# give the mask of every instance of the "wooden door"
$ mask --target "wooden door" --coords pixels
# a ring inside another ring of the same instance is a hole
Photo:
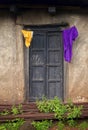
[[[34,32],[33,38],[29,52],[29,58],[30,56],[29,63],[29,96],[29,100],[31,101],[35,101],[37,98],[40,99],[44,96],[48,98],[49,99],[51,99],[56,96],[60,98],[61,99],[63,99],[63,92],[64,94],[63,87],[63,53],[62,40],[62,36],[61,32],[54,29],[44,28],[45,29],[41,28],[39,30],[35,29]]]

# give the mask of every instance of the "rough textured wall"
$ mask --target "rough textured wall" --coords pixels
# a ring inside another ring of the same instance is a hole
[[[88,10],[84,10],[80,9],[76,10],[77,9],[73,10],[72,9],[64,10],[66,9],[61,10],[57,10],[57,12],[55,16],[51,16],[48,12],[47,10],[41,9],[37,9],[35,10],[31,9],[28,11],[24,11],[17,20],[17,24],[31,25],[50,24],[65,22],[69,23],[70,27],[71,26],[75,25],[78,29],[79,35],[76,41],[74,42],[73,47],[73,57],[71,63],[66,63],[65,61],[65,77],[64,75],[65,81],[65,99],[71,98],[74,102],[83,102],[88,101],[88,93],[87,95],[88,89],[88,14]]]
[[[10,12],[5,11],[1,11],[0,14],[0,103],[19,103],[23,101],[24,97],[24,87],[23,66],[23,51],[22,37],[20,33],[21,27],[15,25],[15,19],[8,13]]]
[[[51,16],[46,9],[38,10],[40,9],[35,10],[31,9],[29,11],[23,10],[25,11],[20,13],[18,17],[16,22],[15,24],[15,19],[8,13],[10,12],[1,11],[0,14],[0,103],[18,103],[23,102],[25,98],[24,95],[26,87],[24,83],[24,69],[23,42],[21,31],[23,25],[29,25],[52,24],[64,22],[68,22],[70,26],[74,25],[78,28],[79,34],[79,36],[73,45],[73,57],[71,63],[68,63],[64,62],[65,64],[65,83],[64,81],[65,87],[65,99],[70,98],[74,101],[78,102],[83,101],[88,101],[88,93],[87,95],[88,89],[88,84],[87,80],[88,74],[88,50],[87,52],[88,46],[88,15],[88,11],[76,10],[77,11],[69,10],[57,10],[57,12],[55,16]],[[25,90],[24,87],[25,86]]]

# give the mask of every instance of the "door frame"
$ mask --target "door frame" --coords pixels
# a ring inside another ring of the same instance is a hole
[[[29,83],[29,77],[30,79],[29,70],[29,53],[30,49],[25,47],[24,45],[24,73],[25,77],[24,75],[25,79],[25,89],[24,87],[25,91],[24,89],[25,92],[24,97],[25,95],[25,102],[30,102],[29,97],[29,86],[30,88]],[[30,30],[34,30],[33,31],[37,29],[35,28],[39,28],[36,30],[41,30],[39,29],[43,30],[41,28],[45,29],[42,27],[48,27],[46,28],[51,30],[49,31],[54,31],[53,28],[55,28],[55,31],[60,31],[61,33],[64,25],[65,28],[65,25],[57,24],[51,24],[47,25],[27,25],[23,27],[23,29],[28,30],[29,30],[30,27]],[[63,63],[62,62],[63,66],[63,76],[62,74],[63,78],[63,100],[62,98],[63,102],[65,98],[65,92],[66,88],[65,90],[64,79],[64,60],[62,61]],[[62,56],[64,59],[63,55],[62,53]]]

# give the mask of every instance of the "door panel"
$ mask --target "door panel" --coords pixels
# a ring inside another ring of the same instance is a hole
[[[58,47],[58,49],[62,48],[59,46],[61,45],[57,43],[61,42],[61,36],[60,32],[54,32],[56,31],[52,32],[48,32],[48,48],[54,49],[52,48],[57,49]]]
[[[44,87],[44,82],[42,81],[34,81],[33,83],[32,81],[32,85],[31,83],[32,87],[30,95],[31,93],[30,97],[31,95],[31,100],[36,100],[38,97],[40,99],[44,94],[44,90],[45,92]]]
[[[44,79],[44,67],[40,66],[36,67],[38,66],[32,68],[32,70],[33,71],[32,74],[33,74],[32,77],[33,81],[37,81],[35,80],[39,81],[43,81]]]
[[[34,31],[34,35],[33,38],[29,52],[30,57],[29,66],[30,80],[29,78],[30,83],[29,90],[29,100],[31,101],[35,101],[37,98],[40,99],[44,96],[51,99],[52,98],[56,96],[57,96],[62,99],[63,99],[63,66],[62,47],[61,36],[61,32],[57,31],[48,31],[46,27],[46,31],[44,28],[44,31],[40,29],[40,31]]]
[[[63,96],[62,93],[62,89],[60,88],[61,84],[60,82],[56,82],[52,81],[54,82],[48,82],[48,98],[51,99],[55,97],[55,96],[59,97],[61,100]],[[60,96],[58,96],[58,95],[59,95]]]
[[[44,33],[41,32],[41,34],[39,33],[35,33],[33,37],[32,44],[33,49],[42,48],[44,48]]]
[[[59,77],[61,77],[59,72],[60,68],[58,67],[52,66],[51,68],[51,65],[48,69],[48,80],[51,81],[49,80],[54,81],[52,80],[57,81],[61,78]]]
[[[43,32],[39,33],[34,33],[33,39],[31,45],[29,52],[30,50],[30,62],[29,60],[30,64],[29,68],[30,72],[30,78],[29,76],[30,80],[29,78],[30,83],[29,90],[29,95],[30,101],[33,101],[37,99],[37,98],[41,99],[44,94],[45,96],[45,65],[44,67],[45,63],[45,33],[41,33]]]
[[[32,50],[32,54],[31,61],[32,65],[43,65],[44,63],[44,51],[42,50]]]
[[[60,98],[64,97],[61,95],[63,95],[62,92],[63,85],[62,84],[62,72],[63,74],[62,59],[63,61],[62,54],[61,40],[61,36],[60,32],[50,32],[52,33],[48,33],[48,38],[47,36],[48,41],[47,54],[48,57],[47,58],[48,65],[47,68],[47,76],[48,74],[47,79],[47,83],[48,95],[47,93],[48,98],[53,98],[54,96],[58,96]]]
[[[60,62],[60,58],[62,57],[59,57],[60,53],[60,51],[56,50],[51,50],[53,51],[49,50],[48,51],[48,63],[53,64],[54,63],[55,64],[59,64]]]

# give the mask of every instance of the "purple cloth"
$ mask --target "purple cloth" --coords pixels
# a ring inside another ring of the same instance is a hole
[[[72,49],[73,41],[75,41],[76,37],[77,39],[78,33],[77,28],[75,26],[71,26],[73,27],[63,30],[62,36],[63,34],[63,38],[64,50],[64,55],[65,61],[70,62],[71,62],[72,54]]]

